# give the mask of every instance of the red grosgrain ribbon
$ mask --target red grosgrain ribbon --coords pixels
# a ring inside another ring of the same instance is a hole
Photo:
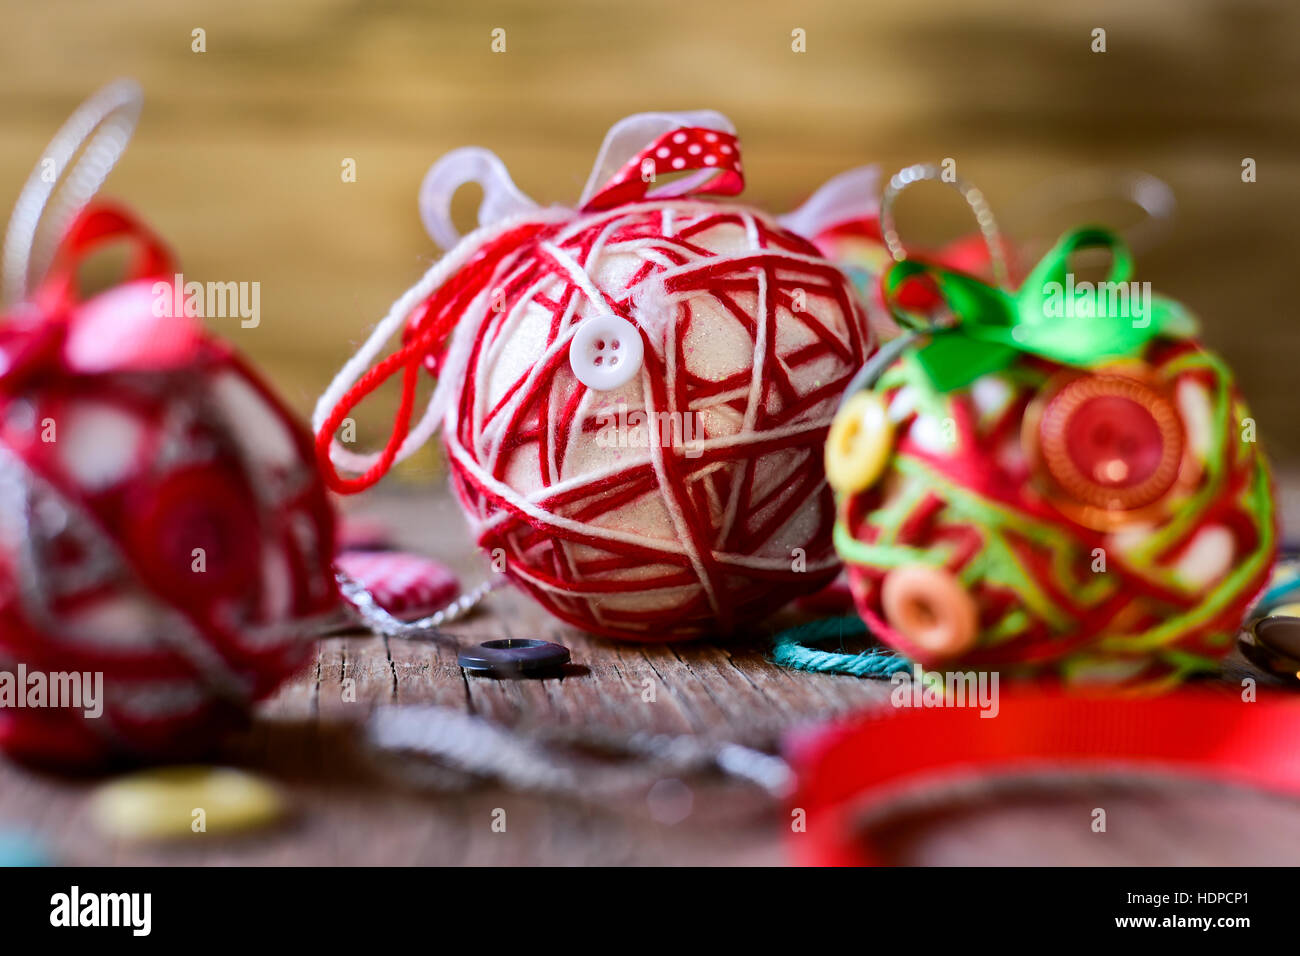
[[[426,297],[411,313],[404,330],[402,347],[372,367],[348,389],[317,428],[316,454],[326,483],[334,491],[350,495],[374,485],[392,466],[410,430],[421,366],[433,365],[466,308],[485,288],[506,258],[529,244],[536,243],[561,227],[552,220],[522,224],[490,240],[468,263]],[[744,187],[738,141],[733,134],[718,129],[682,126],[664,133],[628,161],[580,210],[584,212],[602,211],[627,203],[702,195],[738,195]],[[357,405],[400,370],[402,377],[400,398],[391,433],[377,460],[363,473],[350,479],[340,475],[329,453],[336,431]],[[655,186],[655,179],[674,173],[687,173],[684,177]]]
[[[49,272],[28,302],[13,309],[0,323],[0,383],[12,388],[24,373],[51,359],[76,372],[88,373],[165,368],[182,364],[192,357],[202,334],[197,322],[175,307],[174,260],[164,244],[122,207],[98,203],[87,207],[70,225],[59,246]],[[116,241],[130,245],[133,254],[124,279],[114,287],[84,300],[78,286],[78,268],[96,251]]]
[[[1161,698],[1068,696],[1064,692],[1021,689],[1001,693],[996,717],[986,718],[974,707],[888,708],[787,741],[787,754],[799,778],[794,805],[806,811],[806,832],[794,834],[789,845],[798,863],[814,865],[877,865],[883,862],[870,844],[863,821],[911,792],[973,778],[1086,771],[1198,778],[1300,796],[1300,698],[1266,694],[1249,703],[1230,691],[1187,689]]]

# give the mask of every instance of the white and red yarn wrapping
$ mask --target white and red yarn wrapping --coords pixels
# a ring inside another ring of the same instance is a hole
[[[639,640],[676,639],[729,632],[830,581],[838,567],[830,541],[835,509],[822,472],[822,446],[841,391],[871,350],[870,332],[846,278],[809,243],[754,209],[693,198],[700,191],[735,193],[743,186],[738,146],[725,128],[671,126],[626,160],[580,210],[529,211],[471,236],[453,250],[437,275],[394,307],[411,313],[405,347],[370,372],[345,397],[329,391],[318,408],[318,452],[334,487],[353,491],[376,479],[408,441],[413,370],[430,355],[440,380],[431,412],[440,418],[455,488],[481,548],[503,558],[508,575],[557,617],[597,634]],[[338,479],[327,457],[334,431],[358,400],[399,367],[410,384],[394,437],[380,458],[351,459],[334,447],[334,460],[371,469],[359,479]],[[569,343],[585,321],[609,313],[631,322],[643,339],[643,368],[627,385],[604,393],[585,387],[570,370]],[[647,165],[692,176],[651,190],[643,174]]]
[[[156,283],[171,284],[174,271],[165,249],[121,211],[100,205],[83,213],[68,232],[51,277],[0,323],[0,670],[103,674],[103,716],[89,720],[77,708],[0,709],[0,748],[36,761],[81,765],[116,756],[165,756],[197,751],[302,664],[321,621],[338,607],[332,572],[333,520],[325,490],[313,466],[310,437],[231,349],[206,337],[192,318],[156,315]],[[140,249],[130,280],[83,303],[75,293],[75,265],[93,246],[111,239],[131,240]]]

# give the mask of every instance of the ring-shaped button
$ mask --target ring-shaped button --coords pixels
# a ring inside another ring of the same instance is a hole
[[[866,490],[879,479],[885,468],[893,447],[893,427],[888,417],[885,399],[878,392],[860,391],[847,400],[836,415],[828,434],[825,452],[825,467],[828,481],[833,489],[842,494],[852,494]]]
[[[975,645],[978,633],[978,612],[973,598],[951,573],[939,568],[922,565],[904,565],[890,571],[884,579],[881,596],[884,613],[890,625],[920,650],[937,658],[955,658]]]
[[[597,391],[608,391],[616,389],[631,381],[640,371],[643,360],[643,342],[639,331],[632,323],[618,316],[607,313],[586,318],[579,327],[570,343],[569,358],[571,369],[581,383]]]
[[[1181,418],[1172,399],[1156,386],[1135,376],[1106,373],[1085,374],[1068,373],[1048,386],[1036,412],[1026,417],[1028,448],[1031,457],[1040,460],[1048,478],[1069,500],[1115,517],[1159,502],[1178,480],[1184,455],[1185,439]]]

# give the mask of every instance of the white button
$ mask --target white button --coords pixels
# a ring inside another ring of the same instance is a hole
[[[601,391],[617,389],[635,377],[642,366],[643,354],[643,343],[638,329],[624,318],[611,314],[602,314],[583,320],[571,342],[569,352],[570,366],[575,376],[587,387]]]

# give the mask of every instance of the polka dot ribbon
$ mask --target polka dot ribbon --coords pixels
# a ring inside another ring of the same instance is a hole
[[[732,133],[705,127],[684,127],[667,132],[629,160],[583,207],[583,211],[602,211],[622,204],[649,199],[665,199],[697,194],[738,195],[743,191],[744,185],[738,140]],[[658,181],[663,177],[680,173],[692,174],[664,183]]]

